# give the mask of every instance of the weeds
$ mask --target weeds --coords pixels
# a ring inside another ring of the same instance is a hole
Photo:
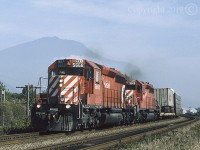
[[[122,149],[131,150],[174,150],[199,150],[200,148],[200,122],[197,123],[189,126],[174,130],[161,135],[154,135],[145,137],[143,141],[141,142],[130,144],[119,145],[118,147],[115,147],[115,149],[122,150]]]

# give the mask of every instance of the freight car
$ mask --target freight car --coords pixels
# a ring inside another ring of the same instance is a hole
[[[155,100],[157,104],[158,105],[159,105],[161,109],[160,110],[161,114],[160,112],[160,117],[163,118],[173,118],[171,117],[179,116],[181,113],[181,97],[173,90],[175,89],[167,88],[155,88],[154,90]]]
[[[181,100],[181,96],[179,95],[175,92],[174,95],[174,109],[176,116],[180,116],[182,113]]]
[[[65,59],[61,60],[57,60],[48,67],[48,83],[47,94],[39,94],[38,99],[32,109],[31,118],[33,127],[40,130],[59,131],[70,131],[78,129],[96,128],[98,127],[112,125],[129,124],[135,121],[141,121],[154,120],[158,118],[160,114],[159,109],[154,102],[153,86],[146,82],[141,82],[137,80],[134,82],[127,81],[122,73],[114,69],[83,59],[84,60],[70,59]]]

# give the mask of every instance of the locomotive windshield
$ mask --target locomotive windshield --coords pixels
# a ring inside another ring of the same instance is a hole
[[[129,90],[135,90],[135,85],[126,85],[126,89]]]
[[[83,68],[68,68],[66,69],[59,69],[58,74],[59,75],[74,75],[83,76]]]
[[[83,76],[83,68],[65,68],[61,69],[58,69],[58,71],[52,70],[49,72],[50,76],[63,75],[72,75]]]

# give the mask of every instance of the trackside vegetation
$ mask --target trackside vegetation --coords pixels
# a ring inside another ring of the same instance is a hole
[[[30,126],[30,119],[31,118],[27,117],[27,101],[26,90],[24,89],[23,88],[22,93],[12,93],[7,90],[5,86],[1,81],[0,84],[0,134],[4,134],[19,133],[28,131],[31,127]],[[3,94],[2,92],[3,90]]]
[[[126,144],[119,145],[113,149],[124,150],[190,150],[199,150],[200,148],[200,121],[197,122],[192,124],[185,127],[179,128],[163,134],[161,135],[154,135],[145,137],[143,141]]]

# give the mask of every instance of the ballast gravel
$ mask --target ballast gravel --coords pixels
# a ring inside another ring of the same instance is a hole
[[[156,122],[152,122],[145,124],[134,124],[136,125],[118,127],[102,130],[87,132],[83,132],[77,135],[78,134],[67,135],[63,135],[60,137],[51,136],[53,137],[51,138],[44,138],[41,140],[40,138],[38,139],[27,140],[27,143],[25,140],[23,143],[8,145],[0,146],[0,150],[25,150],[41,148],[42,147],[54,145],[63,143],[76,141],[80,141],[84,139],[98,137],[113,134],[119,133],[125,131],[127,131],[131,129],[138,129],[142,128],[147,127],[169,123],[177,122],[178,121],[186,119],[184,118],[178,118],[180,119],[175,119],[166,121]]]

